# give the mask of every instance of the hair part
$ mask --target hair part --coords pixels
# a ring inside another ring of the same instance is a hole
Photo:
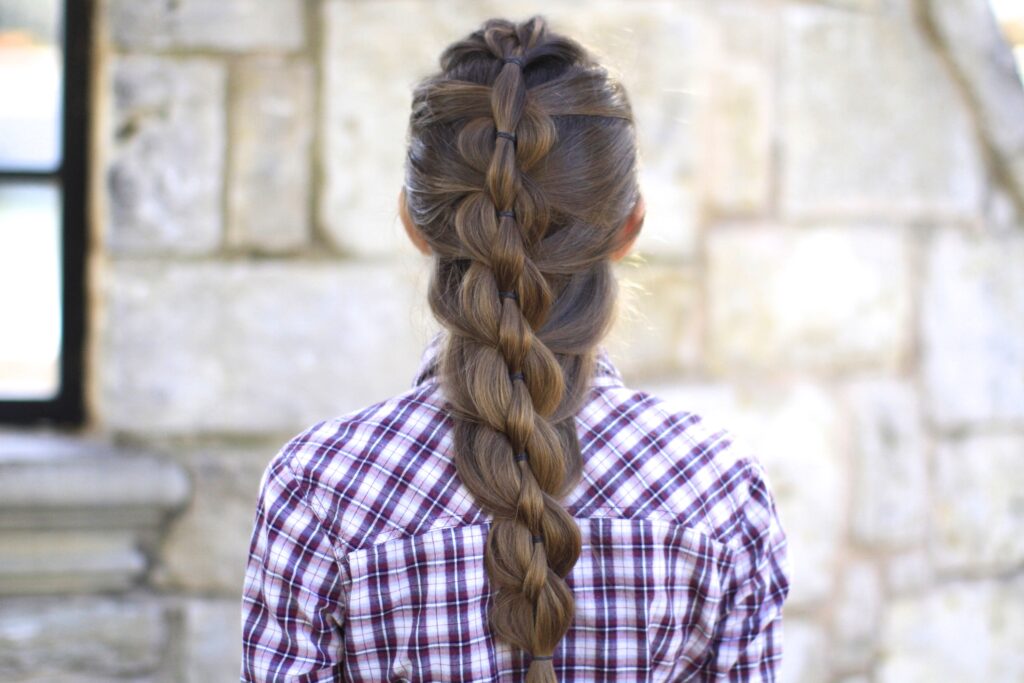
[[[632,111],[624,89],[578,42],[549,30],[545,19],[538,15],[518,24],[496,17],[442,51],[439,72],[422,80],[414,89],[406,159],[405,200],[411,218],[433,251],[434,263],[428,297],[432,312],[449,333],[440,360],[440,379],[454,423],[454,459],[458,474],[480,507],[493,516],[485,548],[486,569],[494,594],[488,621],[496,637],[532,654],[527,683],[555,683],[552,654],[573,621],[574,597],[565,580],[581,554],[581,530],[561,502],[579,481],[583,465],[574,417],[589,393],[598,346],[614,319],[617,290],[609,256],[621,245],[621,227],[638,201],[637,156]]]

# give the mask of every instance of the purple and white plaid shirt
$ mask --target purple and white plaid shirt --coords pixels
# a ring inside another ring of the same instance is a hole
[[[530,655],[494,639],[486,624],[490,594],[483,558],[489,520],[457,477],[452,460],[452,427],[435,374],[441,333],[426,346],[412,389],[356,412],[316,423],[286,443],[269,464],[262,479],[244,586],[242,681],[522,681]],[[555,650],[553,662],[560,682],[774,681],[781,663],[783,605],[790,589],[786,538],[766,476],[757,457],[728,432],[649,393],[628,388],[602,347],[592,390],[576,421],[585,464],[583,478],[565,503],[582,530],[582,554],[567,579],[577,602],[574,622]]]

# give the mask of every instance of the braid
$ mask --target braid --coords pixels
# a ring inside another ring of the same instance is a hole
[[[496,637],[532,654],[527,683],[555,682],[553,651],[572,623],[575,601],[566,579],[582,552],[579,527],[560,501],[577,483],[583,466],[574,417],[589,388],[597,343],[611,323],[615,285],[607,259],[615,232],[605,227],[620,223],[636,198],[635,151],[624,94],[616,90],[576,42],[549,33],[542,16],[517,24],[495,19],[442,53],[442,75],[423,81],[414,97],[406,187],[410,211],[437,255],[428,298],[434,313],[450,333],[441,357],[440,374],[454,422],[454,461],[460,477],[479,505],[493,516],[484,559],[494,593],[489,619]],[[590,103],[594,111],[619,113],[607,127],[606,144],[596,135],[589,151],[576,143],[579,154],[598,154],[603,143],[618,151],[617,167],[574,170],[582,189],[608,193],[577,208],[544,182],[563,162],[576,160],[551,153],[558,147],[591,128],[559,125],[530,94],[529,82],[545,83],[562,75],[602,87],[574,98],[585,117]],[[603,214],[595,224],[582,216],[597,209]],[[488,89],[469,90],[466,82],[491,84]],[[432,107],[448,95],[449,106]],[[461,97],[462,107],[449,104]]]

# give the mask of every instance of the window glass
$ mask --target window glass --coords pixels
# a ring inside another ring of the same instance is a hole
[[[62,25],[61,4],[53,0],[0,0],[0,93],[5,93],[0,99],[0,171],[53,171],[61,164],[61,130],[63,75]]]
[[[0,399],[51,399],[59,388],[59,361],[61,341],[61,247],[60,190],[53,182],[2,182],[0,186],[0,330]]]

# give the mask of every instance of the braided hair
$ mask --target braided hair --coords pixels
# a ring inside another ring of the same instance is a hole
[[[410,217],[435,256],[428,297],[432,312],[449,333],[440,357],[439,376],[454,423],[454,459],[458,474],[481,508],[492,515],[484,559],[493,594],[488,621],[496,637],[532,654],[527,683],[555,682],[553,652],[574,618],[574,598],[565,580],[582,551],[579,527],[560,501],[578,484],[583,465],[574,417],[589,392],[599,342],[607,333],[615,314],[616,286],[609,256],[624,244],[620,229],[639,199],[636,145],[630,104],[623,88],[578,42],[548,30],[545,19],[538,15],[520,23],[494,18],[442,51],[439,71],[414,87],[405,170],[404,200]]]

